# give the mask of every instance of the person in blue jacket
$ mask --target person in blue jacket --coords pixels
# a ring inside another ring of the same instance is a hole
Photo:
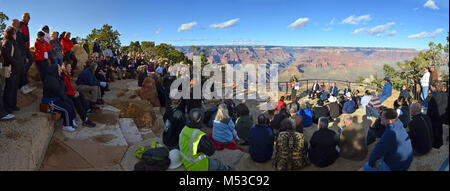
[[[313,111],[307,103],[306,105],[301,107],[305,109],[301,109],[295,114],[302,116],[303,120],[303,123],[304,127],[310,127],[312,125],[313,121],[314,113]]]
[[[351,114],[355,112],[356,108],[356,102],[352,99],[351,94],[349,91],[346,96],[345,94],[345,98],[348,100],[344,103],[343,107],[342,112],[343,113]]]
[[[104,82],[98,81],[95,76],[94,72],[97,68],[97,64],[93,62],[93,64],[88,67],[87,67],[81,72],[76,81],[77,89],[77,91],[81,92],[85,97],[86,99],[92,103],[97,103],[102,100],[101,99],[101,95],[100,86],[102,87],[106,87],[108,83]]]
[[[330,95],[336,97],[338,97],[338,93],[339,91],[336,85],[336,82],[334,82],[332,86],[331,85],[329,92],[330,90]]]
[[[250,129],[248,140],[249,146],[249,152],[251,157],[253,161],[258,162],[265,162],[271,159],[273,154],[274,146],[274,134],[272,130],[268,125],[270,120],[263,114],[258,116],[258,124],[253,125]]]
[[[380,100],[381,105],[386,99],[387,99],[391,96],[392,92],[392,84],[389,78],[387,77],[384,78],[384,84],[385,82],[382,92],[382,94],[378,95],[378,97]]]
[[[370,155],[369,160],[364,166],[364,171],[407,171],[411,164],[413,159],[413,151],[410,138],[403,125],[401,121],[397,119],[397,112],[393,109],[387,109],[382,112],[381,117],[381,123],[386,126],[385,132],[384,133],[377,144],[375,146]]]

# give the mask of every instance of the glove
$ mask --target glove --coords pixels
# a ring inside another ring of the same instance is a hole
[[[100,86],[104,88],[105,86],[106,88],[107,83],[105,82],[100,82]]]

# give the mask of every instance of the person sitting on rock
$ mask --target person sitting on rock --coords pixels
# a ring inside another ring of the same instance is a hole
[[[379,118],[380,109],[381,105],[380,99],[375,95],[375,92],[371,92],[370,96],[371,98],[369,102],[366,107],[366,114],[368,118],[373,118],[371,117]]]
[[[407,171],[411,164],[413,159],[413,150],[411,144],[411,140],[404,127],[400,120],[397,120],[397,112],[393,109],[387,109],[382,112],[381,117],[381,124],[385,125],[386,127],[385,131],[380,139],[375,146],[370,155],[369,160],[364,166],[364,171]],[[379,162],[377,161],[382,160]]]
[[[281,106],[280,109],[277,114],[274,115],[273,119],[270,123],[270,127],[275,131],[275,135],[279,135],[277,134],[284,129],[281,128],[281,122],[285,119],[290,117],[290,115],[285,106]]]
[[[366,138],[364,128],[360,125],[354,123],[351,115],[347,115],[343,117],[345,126],[341,129],[338,130],[339,134],[339,142],[340,154],[343,158],[351,160],[361,161],[366,157],[368,150],[366,143]]]
[[[303,134],[295,131],[295,120],[289,118],[282,120],[281,126],[287,130],[280,133],[277,139],[277,143],[275,149],[275,157],[273,163],[274,166],[277,171],[296,170],[300,169],[308,165],[308,160],[307,156],[308,144]]]
[[[72,69],[70,64],[65,63],[63,66],[63,77],[66,90],[65,94],[66,94],[73,103],[76,110],[79,115],[81,120],[82,120],[82,125],[88,127],[94,127],[97,125],[96,124],[90,121],[87,116],[87,113],[92,113],[93,111],[86,103],[85,99],[82,93],[81,93],[73,88],[71,80],[71,75]]]
[[[324,117],[329,118],[330,116],[330,112],[328,108],[324,106],[324,102],[322,100],[318,100],[317,104],[313,109],[314,113],[313,122],[317,124],[320,117]]]
[[[284,103],[285,97],[283,96],[282,95],[277,105],[277,110],[279,111],[281,106],[287,107],[285,106],[287,106],[285,102]]]
[[[387,77],[386,77],[383,79],[385,84],[384,85],[384,86],[382,90],[382,94],[378,95],[378,97],[380,101],[381,104],[386,100],[392,95],[392,84],[389,78]]]
[[[66,96],[65,91],[65,87],[64,82],[61,76],[60,65],[54,64],[47,68],[47,73],[43,88],[43,94],[42,103],[49,105],[50,108],[60,113],[63,119],[63,130],[73,132],[77,126],[74,122],[76,115],[74,109],[73,102]]]
[[[331,96],[328,100],[330,103],[327,105],[329,112],[331,118],[334,119],[338,118],[341,114],[341,110],[342,111],[338,103],[337,102],[337,98],[333,96]]]
[[[320,86],[317,80],[315,80],[314,84],[312,86],[310,91],[309,92],[309,98],[315,99],[316,95],[317,95],[318,98],[320,96],[318,95],[320,92]]]
[[[314,113],[312,109],[311,110],[310,105],[305,103],[305,104],[302,105],[300,110],[296,114],[302,116],[303,120],[303,126],[306,127],[310,127],[312,125],[313,121]]]
[[[163,139],[163,143],[170,149],[168,150],[176,149],[180,149],[178,148],[179,136],[181,131],[186,124],[186,122],[185,115],[180,111],[179,106],[181,100],[171,100],[169,104],[169,107],[167,107],[163,117],[165,128],[164,126]]]
[[[181,130],[179,144],[180,152],[184,166],[189,171],[228,171],[232,168],[228,165],[224,165],[220,160],[208,158],[213,155],[215,151],[215,147],[206,134],[200,130],[203,119],[203,112],[197,108],[190,111],[185,127]]]
[[[348,92],[352,93],[352,92],[348,85],[346,85],[346,89],[345,87],[343,94],[344,93],[345,96]]]
[[[85,97],[86,99],[87,100],[91,102],[91,108],[95,107],[95,103],[101,104],[105,102],[103,101],[102,97],[100,87],[106,87],[107,83],[103,81],[98,81],[95,76],[94,73],[97,69],[97,63],[93,63],[88,67],[86,68],[80,73],[76,82],[77,87],[77,91],[81,92]]]
[[[274,142],[275,138],[272,129],[268,126],[269,122],[269,118],[264,115],[265,114],[260,114],[257,120],[258,124],[253,125],[250,129],[248,140],[249,146],[249,153],[253,161],[262,163],[267,161],[272,158]]]
[[[408,125],[409,129],[408,133],[410,137],[414,155],[419,156],[425,155],[432,149],[433,139],[433,135],[432,124],[430,118],[421,112],[421,107],[422,107],[420,103],[414,103],[410,105],[410,110],[412,118]]]
[[[142,65],[137,68],[138,76],[138,87],[142,87],[143,82],[144,80],[147,76],[147,66],[143,65]]]
[[[239,116],[236,121],[236,129],[238,137],[241,138],[242,142],[241,144],[248,144],[248,138],[250,129],[253,125],[253,122],[251,118],[250,117],[250,112],[247,107],[247,109],[243,108],[244,109],[240,110],[238,114]]]
[[[298,102],[296,97],[292,97],[291,99],[291,103],[287,104],[287,108],[289,111],[292,107],[295,111],[295,113],[296,111],[297,113],[300,108],[300,104]]]
[[[405,128],[407,127],[411,118],[409,107],[407,101],[405,97],[400,96],[394,103],[394,108],[396,109],[398,116],[399,120],[400,120]]]
[[[315,166],[320,167],[326,167],[334,163],[339,156],[339,152],[336,149],[337,144],[338,146],[339,140],[338,135],[332,130],[328,129],[328,123],[329,121],[327,117],[321,117],[318,121],[318,126],[319,130],[315,132],[312,136],[310,140],[310,147],[308,151],[308,156],[310,160]]]
[[[212,139],[217,143],[221,145],[227,145],[233,142],[233,137],[237,142],[241,141],[237,134],[236,130],[235,129],[235,125],[232,120],[229,114],[226,104],[220,104],[217,111],[213,124]]]
[[[297,114],[294,108],[290,108],[289,111],[291,120],[292,119],[294,119],[295,123],[295,130],[300,133],[303,133],[304,126],[303,123],[303,117],[301,115],[297,115]],[[280,132],[283,131],[287,130],[286,129],[280,128]]]
[[[352,99],[351,94],[352,93],[347,93],[345,96],[345,97],[347,100],[344,104],[342,110],[343,110],[342,114],[343,113],[351,114],[355,112],[356,108],[356,104],[354,100]]]

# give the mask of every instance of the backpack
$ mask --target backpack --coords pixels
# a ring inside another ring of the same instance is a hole
[[[159,147],[157,148],[153,148],[148,150],[144,152],[142,156],[142,160],[138,162],[135,166],[134,171],[163,171],[167,170],[170,164],[169,154],[168,150],[164,147]]]

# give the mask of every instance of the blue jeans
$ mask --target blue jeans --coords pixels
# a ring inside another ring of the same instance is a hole
[[[53,58],[52,60],[52,64],[59,64],[57,65],[62,66],[63,60],[63,58]]]
[[[328,96],[329,93],[328,92],[324,92],[320,98],[320,100],[324,101]]]
[[[390,97],[389,95],[389,97],[381,94],[382,95],[378,95],[379,101],[380,99],[380,104],[381,104]]]
[[[385,160],[381,160],[378,164],[379,167],[382,167],[379,169],[370,167],[367,161],[364,166],[364,171],[390,171],[390,169],[384,161]]]
[[[216,159],[214,159],[208,158],[208,163],[209,163],[208,167],[208,171],[229,171],[230,169],[230,167],[224,164],[220,161]]]
[[[379,118],[379,113],[371,106],[366,106],[366,113],[367,117],[372,117]]]
[[[424,103],[423,106],[425,108],[427,108],[428,100],[427,102],[428,92],[429,87],[427,86],[423,87],[422,86],[422,91],[420,97]]]

